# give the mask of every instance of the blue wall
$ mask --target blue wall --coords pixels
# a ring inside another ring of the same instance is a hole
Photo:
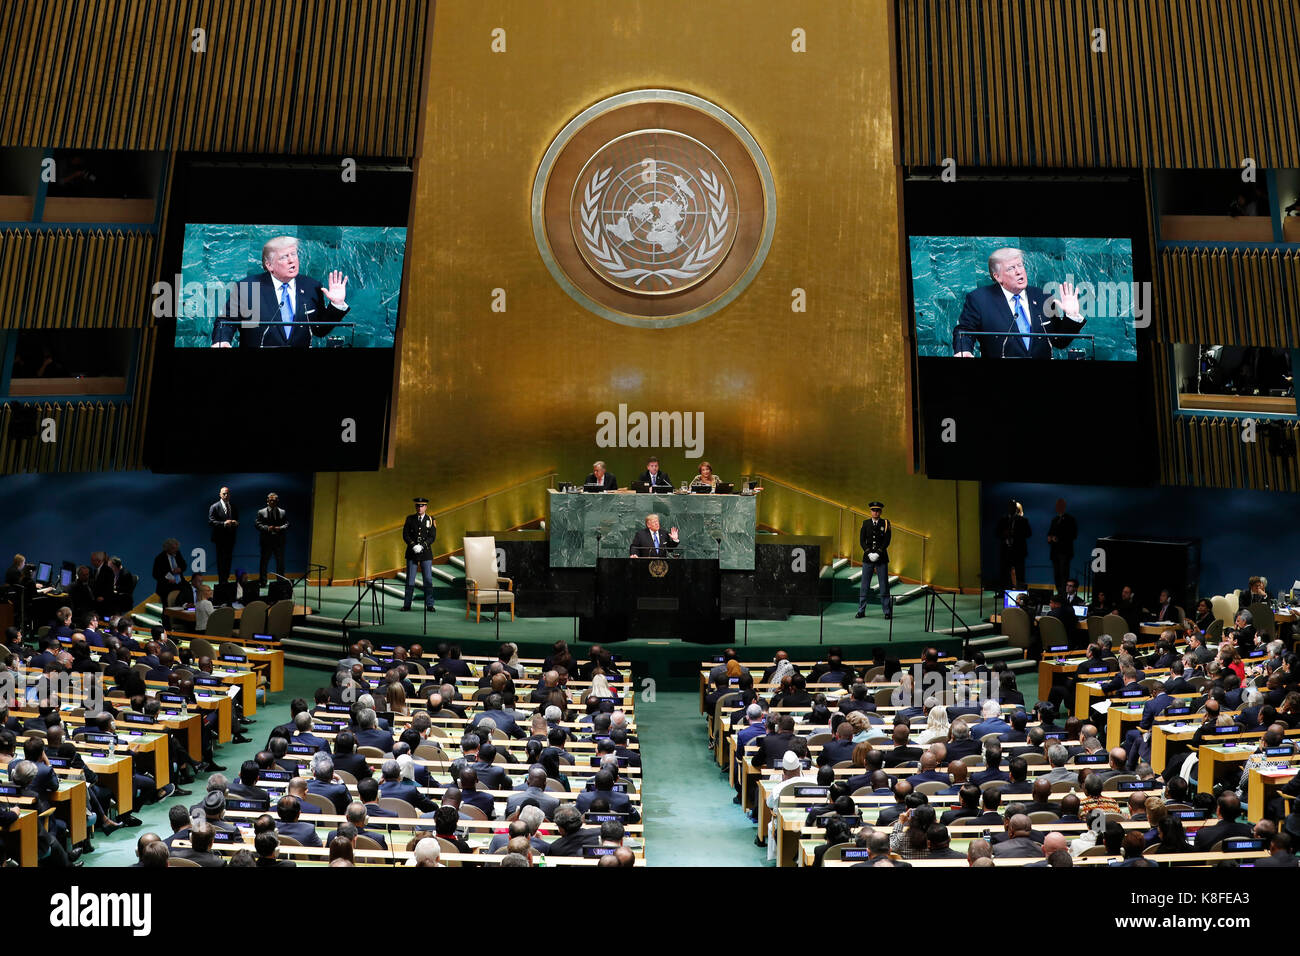
[[[1271,591],[1287,590],[1300,575],[1300,533],[1295,530],[1296,515],[1300,512],[1300,494],[1215,489],[1157,488],[1127,488],[1009,483],[986,483],[982,490],[981,517],[981,550],[985,582],[996,580],[998,563],[995,526],[1011,497],[1021,501],[1032,528],[1026,571],[1030,581],[1051,582],[1046,535],[1057,497],[1064,497],[1080,528],[1073,566],[1081,575],[1097,538],[1115,534],[1135,534],[1165,537],[1198,537],[1201,541],[1200,594],[1211,595],[1245,587],[1248,576],[1259,573],[1269,579]]]
[[[286,569],[294,574],[305,569],[309,554],[313,476],[309,474],[258,474],[227,477],[208,475],[157,475],[147,472],[109,472],[0,476],[0,565],[7,567],[15,553],[23,553],[31,564],[43,559],[57,565],[64,560],[88,565],[91,551],[103,550],[121,557],[127,569],[141,576],[135,599],[142,600],[152,592],[151,567],[164,539],[176,536],[188,564],[193,548],[206,548],[208,574],[215,574],[216,566],[207,523],[207,511],[225,482],[241,514],[234,563],[256,573],[259,551],[254,519],[268,492],[275,490],[290,520],[286,543]]]

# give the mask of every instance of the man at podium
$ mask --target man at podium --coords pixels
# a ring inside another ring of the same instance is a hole
[[[635,558],[641,557],[662,558],[679,545],[679,535],[677,527],[670,528],[667,537],[660,533],[660,521],[657,514],[649,514],[645,520],[645,528],[637,530],[630,546],[630,557]]]

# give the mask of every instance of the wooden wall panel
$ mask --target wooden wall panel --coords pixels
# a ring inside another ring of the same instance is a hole
[[[1174,343],[1227,344],[1247,346],[1293,347],[1300,342],[1300,251],[1269,248],[1237,249],[1184,247],[1162,250],[1158,257],[1157,281],[1161,302],[1155,329],[1158,340]]]
[[[28,403],[7,402],[0,405],[0,474],[87,471],[131,470],[143,467],[141,442],[131,429],[137,424],[134,405],[88,402]],[[20,404],[37,409],[38,433],[35,437],[16,439],[10,437],[10,425]],[[54,441],[43,441],[44,422],[47,418],[54,421]]]
[[[934,166],[951,156],[961,165],[1193,168],[1236,167],[1249,156],[1262,168],[1300,167],[1300,58],[1295,56],[1294,39],[1300,32],[1300,6],[1292,0],[1257,0],[1247,6],[1231,0],[897,0],[901,158],[905,165]],[[1092,30],[1105,29],[1107,53],[1092,53]]]
[[[268,3],[263,0],[7,0],[0,13],[0,137],[0,143],[13,146],[331,154],[401,158],[415,155],[426,28],[434,0],[297,0],[291,3]],[[193,29],[206,30],[206,53],[192,51]]]
[[[155,237],[145,232],[109,230],[65,230],[33,231],[14,229],[0,231],[0,328],[140,328],[149,316],[149,291],[154,268]]]

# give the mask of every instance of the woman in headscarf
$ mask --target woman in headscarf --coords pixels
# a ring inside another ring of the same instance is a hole
[[[768,682],[778,688],[780,688],[784,680],[795,673],[794,665],[787,659],[782,659],[777,665],[770,677]]]
[[[937,742],[947,742],[950,735],[950,723],[945,705],[935,705],[929,710],[926,729],[916,737],[917,744],[922,746]]]
[[[707,695],[705,701],[707,710],[711,713],[722,696],[740,689],[737,684],[745,671],[737,659],[732,658],[725,663],[725,671],[715,685],[713,691]],[[593,687],[595,679],[593,676]]]

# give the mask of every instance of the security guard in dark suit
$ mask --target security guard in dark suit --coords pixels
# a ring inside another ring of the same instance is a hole
[[[888,575],[888,549],[892,536],[892,528],[889,520],[882,517],[884,505],[879,501],[873,501],[868,505],[871,517],[863,522],[860,533],[860,543],[863,550],[863,559],[860,598],[856,619],[865,617],[866,603],[872,574],[877,577],[884,618],[888,620],[892,615]]]
[[[406,517],[402,535],[407,546],[405,554],[407,565],[403,611],[410,611],[414,591],[417,566],[422,576],[426,609],[430,612],[436,611],[434,604],[434,589],[432,579],[432,545],[436,539],[436,520],[427,514],[428,498],[417,496],[414,500],[416,512]]]

